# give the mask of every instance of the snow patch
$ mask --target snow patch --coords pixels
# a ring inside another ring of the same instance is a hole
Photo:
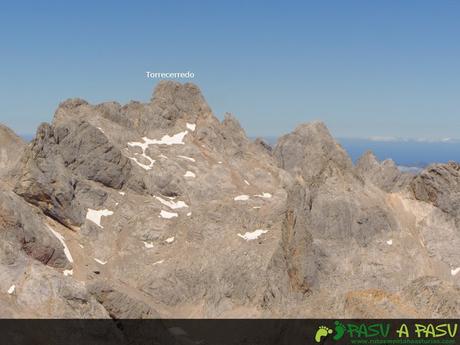
[[[259,209],[262,207],[260,206],[253,206],[253,209]]]
[[[103,265],[107,264],[107,261],[99,260],[101,259],[94,258],[95,261],[100,264]]]
[[[189,206],[183,201],[176,201],[178,202],[173,201],[169,201],[164,199],[160,197],[155,196],[155,197],[158,201],[164,205],[170,207],[168,208],[175,209],[186,208]]]
[[[195,131],[196,127],[196,124],[186,123],[187,130],[188,129],[192,131]]]
[[[392,245],[393,244],[393,240],[391,239],[385,242],[389,245]]]
[[[47,226],[48,228],[59,241],[60,241],[64,248],[64,251],[65,255],[69,262],[73,263],[73,259],[71,255],[70,251],[65,242],[65,240],[63,236],[59,233],[57,232],[48,225]]]
[[[254,195],[257,197],[264,198],[270,198],[273,196],[269,193],[264,192],[264,193],[258,195]]]
[[[97,127],[97,129],[98,129],[103,133],[105,134],[104,130],[100,127]]]
[[[125,195],[125,192],[121,191],[118,193],[123,196]]]
[[[15,289],[15,285],[14,284],[11,286],[10,287],[7,292],[9,293],[7,294],[11,294],[10,295],[14,293]]]
[[[186,171],[186,174],[185,172],[184,177],[186,177],[195,178],[196,176],[196,174],[191,171]]]
[[[249,200],[250,197],[247,195],[241,195],[237,196],[233,199],[236,201],[245,201]]]
[[[140,147],[145,151],[148,147],[150,145],[183,145],[184,143],[183,141],[185,136],[188,132],[187,131],[183,131],[176,134],[172,136],[166,135],[165,135],[159,140],[155,139],[151,139],[147,137],[142,138],[143,142],[128,142],[128,145],[132,147],[136,147],[134,146]]]
[[[243,181],[248,185],[250,185],[250,183],[246,180]]]
[[[73,269],[69,269],[71,270],[64,270],[63,273],[64,276],[72,276],[73,274]]]
[[[460,267],[458,267],[454,269],[451,269],[451,275],[453,276],[457,275],[460,271]]]
[[[131,147],[139,147],[143,150],[141,156],[150,162],[149,166],[141,163],[135,158],[129,158],[141,167],[146,170],[152,170],[155,160],[148,156],[146,153],[147,148],[151,145],[171,145],[184,144],[183,140],[185,136],[188,132],[184,131],[171,136],[167,135],[163,136],[160,140],[154,139],[150,139],[146,137],[142,138],[143,142],[128,142],[127,145]]]
[[[110,216],[114,214],[113,211],[107,210],[109,209],[98,210],[88,209],[87,216],[86,214],[86,219],[87,219],[94,223],[100,227],[102,228],[104,227],[100,224],[101,220],[101,217],[105,217]]]
[[[178,214],[173,212],[169,212],[162,210],[159,217],[167,219],[172,219],[170,218],[178,217]]]
[[[188,212],[187,215],[187,216],[191,216],[192,214],[192,212]]]
[[[150,163],[149,165],[148,165],[141,163],[134,157],[129,157],[129,159],[133,161],[138,165],[145,170],[150,170],[152,169],[155,162],[155,160],[151,159],[151,158],[143,153],[142,156],[151,162]]]
[[[160,260],[153,263],[152,265],[155,265],[163,263],[165,260],[163,259],[164,260]]]
[[[187,156],[179,155],[178,156],[178,157],[184,159],[194,162],[195,162],[197,161],[193,158]]]
[[[243,235],[242,236],[239,232],[237,235],[247,241],[254,240],[261,236],[261,235],[266,233],[269,231],[267,230],[258,229],[252,232],[247,232]]]
[[[168,159],[168,157],[163,154],[160,154],[159,157],[164,159]]]
[[[170,237],[169,239],[168,237],[165,241],[165,242],[170,243],[174,242],[175,238],[176,237]]]
[[[148,248],[149,249],[154,247],[153,242],[149,242],[143,241],[145,248]]]

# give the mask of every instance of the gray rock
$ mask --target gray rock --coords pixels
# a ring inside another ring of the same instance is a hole
[[[28,148],[21,159],[19,172],[14,190],[17,194],[33,205],[38,206],[47,215],[65,225],[72,228],[82,224],[86,213],[85,207],[76,196],[80,194],[91,194],[92,205],[84,205],[96,207],[106,199],[106,193],[95,189],[88,189],[88,183],[81,180],[67,168],[68,164],[60,153],[59,134],[55,133],[54,128],[47,124],[42,124],[37,132],[37,136]]]
[[[387,192],[396,191],[401,190],[409,184],[413,177],[413,175],[409,173],[405,173],[401,172],[393,161],[389,159],[379,162],[375,156],[371,151],[367,151],[357,162],[356,167],[357,172],[362,178],[367,180]]]
[[[274,155],[282,168],[294,174],[300,175],[307,181],[324,173],[328,168],[333,167],[348,172],[352,170],[352,163],[345,151],[332,137],[323,122],[312,122],[314,123],[300,125],[291,133],[283,136],[279,139],[274,151]]]
[[[2,230],[0,234],[5,250],[2,254],[2,263],[12,265],[16,260],[18,252],[21,251],[32,258],[41,262],[46,265],[58,268],[64,268],[70,266],[65,256],[63,246],[44,223],[44,219],[37,210],[33,208],[11,192],[0,191],[0,227]]]
[[[428,167],[421,172],[412,182],[411,187],[416,199],[431,203],[445,212],[454,216],[460,220],[460,164],[454,162],[450,162],[447,164],[435,164]]]
[[[19,161],[21,157],[26,146],[26,143],[19,137],[10,129],[0,123],[0,183],[5,184],[11,184],[12,182],[9,175]]]
[[[184,317],[441,317],[456,315],[455,296],[459,282],[456,267],[460,267],[457,202],[458,165],[435,165],[416,177],[401,174],[391,161],[379,162],[368,152],[354,168],[351,160],[322,123],[305,124],[281,138],[273,150],[260,140],[250,141],[236,118],[227,114],[222,122],[213,115],[197,86],[164,81],[159,83],[151,100],[146,103],[132,101],[126,105],[110,102],[94,105],[80,99],[72,99],[61,103],[51,124],[41,125],[34,141],[25,149],[18,163],[8,161],[8,175],[14,183],[14,192],[5,184],[0,195],[0,289],[7,292],[12,284],[17,284],[14,294],[0,293],[0,304],[4,316],[53,317],[171,318]],[[48,225],[64,237],[73,258],[73,263],[68,262],[62,244],[51,232]],[[189,341],[180,334],[173,337],[164,329],[164,342]],[[421,292],[430,302],[420,303],[414,298]]]

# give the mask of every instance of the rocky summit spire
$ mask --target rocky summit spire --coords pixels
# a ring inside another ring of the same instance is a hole
[[[327,166],[331,164],[344,171],[349,171],[353,168],[351,160],[345,151],[334,139],[323,122],[314,122],[300,125],[291,133],[285,135],[280,138],[274,150],[274,154],[283,168],[293,173],[301,175],[306,180],[313,178],[322,172]]]
[[[202,113],[209,113],[211,111],[202,94],[198,86],[192,83],[187,83],[183,84],[173,81],[165,80],[159,82],[155,88],[151,100],[152,105],[159,108],[164,111],[174,113],[173,115],[188,115],[197,116]]]

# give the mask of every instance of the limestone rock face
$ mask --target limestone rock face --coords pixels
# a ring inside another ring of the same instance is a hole
[[[72,171],[72,163],[76,170],[81,169],[82,173],[90,176],[91,172],[81,164],[81,160],[86,160],[85,156],[78,156],[79,152],[74,152],[76,156],[72,156],[72,144],[65,140],[66,132],[64,128],[56,128],[47,124],[42,124],[38,130],[36,138],[26,150],[19,164],[18,177],[14,191],[27,201],[43,210],[45,214],[69,227],[79,226],[83,223],[85,212],[83,202],[87,207],[100,205],[106,199],[106,193],[96,188],[91,189],[90,185]],[[107,174],[101,167],[100,174],[106,178]],[[76,144],[73,148],[83,146],[81,141],[80,145]],[[89,136],[85,139],[89,141],[94,139]],[[87,161],[89,165],[95,162]],[[93,178],[98,179],[95,173]],[[87,148],[86,153],[91,150]],[[77,161],[73,160],[77,157]]]
[[[448,220],[434,222],[433,210],[419,210],[419,205],[402,188],[404,178],[391,163],[379,164],[373,155],[367,154],[354,169],[349,159],[322,124],[317,123],[303,126],[281,138],[274,151],[280,166],[290,172],[298,181],[288,195],[288,204],[285,222],[284,235],[291,239],[291,243],[283,246],[292,250],[284,253],[291,278],[304,283],[306,298],[316,315],[331,315],[330,310],[349,317],[371,316],[388,317],[392,315],[418,315],[412,301],[406,295],[401,296],[405,283],[420,276],[433,274],[438,266],[443,266],[443,273],[446,277],[450,267],[457,267],[458,258],[452,251],[458,238]],[[449,234],[452,245],[442,244],[431,235],[424,235],[429,228],[439,236],[446,230]],[[394,304],[391,308],[385,309],[390,300]],[[332,295],[324,294],[324,291],[336,291]],[[414,243],[414,234],[419,233]],[[423,221],[431,221],[430,226]],[[386,193],[395,189],[395,193]]]
[[[445,212],[453,215],[458,218],[460,218],[460,164],[453,162],[446,164],[435,164],[428,167],[419,174],[414,180],[411,185],[413,191],[416,199],[431,203]]]
[[[402,190],[409,184],[413,177],[413,175],[409,173],[405,173],[401,172],[393,161],[389,159],[379,162],[375,156],[371,151],[368,151],[357,161],[356,168],[358,175],[374,184],[383,190],[387,192]]]
[[[0,302],[2,316],[19,317],[155,318],[160,317],[443,317],[455,314],[460,272],[457,191],[458,170],[454,164],[435,166],[416,177],[402,175],[391,161],[380,163],[369,152],[355,166],[322,122],[304,124],[282,137],[273,149],[262,140],[250,141],[236,118],[228,113],[221,122],[214,116],[197,86],[164,81],[158,84],[151,100],[123,105],[114,102],[92,105],[82,99],[70,99],[60,104],[51,123],[41,125],[34,140],[27,146],[19,144],[18,160],[8,158],[2,171],[8,171],[9,182],[0,186]],[[422,305],[414,298],[419,293],[428,294],[429,302]],[[174,342],[167,333],[164,338]]]
[[[8,176],[14,168],[20,159],[24,149],[26,147],[26,143],[11,130],[4,125],[0,124],[0,177],[1,183],[7,183],[9,180]]]
[[[352,163],[345,151],[332,137],[323,122],[312,122],[314,123],[300,125],[291,133],[281,137],[275,147],[274,154],[282,168],[292,173],[300,175],[307,181],[324,174],[327,170],[338,169],[346,173],[352,171]]]

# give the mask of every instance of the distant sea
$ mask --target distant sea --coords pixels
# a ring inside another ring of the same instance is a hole
[[[335,138],[348,153],[355,163],[367,150],[371,150],[379,160],[392,159],[402,170],[414,168],[422,168],[432,163],[445,163],[449,161],[455,161],[460,162],[460,141],[438,142],[434,142],[410,140],[394,140],[392,141],[364,139],[344,138]],[[265,140],[272,145],[276,145],[277,137],[266,137]]]

